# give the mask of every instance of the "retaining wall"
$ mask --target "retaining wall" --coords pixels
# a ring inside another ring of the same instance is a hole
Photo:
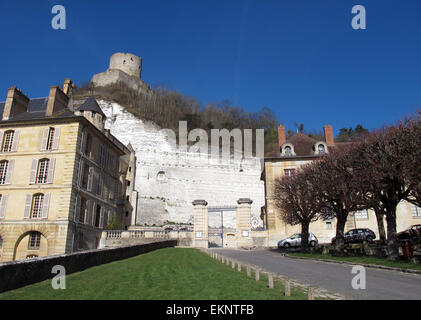
[[[173,247],[177,245],[177,240],[167,240],[165,241],[159,241],[151,243],[113,248],[108,248],[84,251],[75,253],[58,255],[43,257],[35,259],[14,261],[0,264],[0,292],[14,289],[49,279],[55,276],[51,271],[56,264],[65,267],[66,275],[76,272],[84,270],[91,267],[111,262],[128,258],[162,248]]]

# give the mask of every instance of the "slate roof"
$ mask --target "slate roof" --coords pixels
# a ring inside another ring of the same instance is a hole
[[[314,154],[313,146],[318,142],[317,140],[307,136],[301,133],[297,133],[292,136],[286,140],[286,143],[291,143],[294,147],[294,149],[296,156],[313,156]]]
[[[106,117],[102,110],[93,96],[91,96],[75,110],[80,111],[92,111],[100,114],[104,117]]]
[[[47,117],[45,114],[47,106],[48,100],[48,96],[43,98],[39,98],[31,99],[28,104],[28,112],[21,113],[16,115],[12,117],[7,120],[1,120],[0,122],[11,121],[31,120],[35,120],[49,118],[60,118],[75,117],[74,113],[68,109],[64,109],[54,113],[53,115]],[[94,111],[101,114],[105,117],[105,115],[95,100],[91,95],[77,110],[85,110]],[[3,113],[5,102],[0,102],[0,120]]]

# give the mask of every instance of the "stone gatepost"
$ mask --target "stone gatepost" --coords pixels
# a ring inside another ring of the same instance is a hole
[[[241,198],[237,201],[238,205],[236,211],[236,217],[237,239],[237,247],[252,247],[251,230],[251,204],[254,202],[248,198]]]
[[[204,200],[194,200],[192,203],[194,207],[194,237],[193,246],[195,247],[208,248],[208,210],[207,205],[208,203]]]

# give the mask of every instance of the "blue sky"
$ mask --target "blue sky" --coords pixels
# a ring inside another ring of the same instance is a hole
[[[421,108],[421,1],[417,0],[339,0],[203,0],[105,1],[96,0],[44,1],[9,1],[0,3],[0,100],[4,101],[9,87],[15,85],[30,97],[47,96],[50,85],[61,84],[66,76],[78,83],[91,78],[93,74],[105,71],[113,52],[131,52],[143,58],[142,78],[151,85],[162,84],[197,98],[202,103],[228,99],[250,111],[266,106],[274,110],[281,121],[290,129],[294,129],[294,122],[304,123],[306,129],[321,129],[324,124],[332,124],[336,133],[342,127],[354,126],[359,123],[371,129],[393,122]],[[64,5],[67,12],[67,30],[53,30],[51,26],[51,8],[56,4]],[[367,30],[353,30],[351,8],[357,4],[364,5],[367,11]]]

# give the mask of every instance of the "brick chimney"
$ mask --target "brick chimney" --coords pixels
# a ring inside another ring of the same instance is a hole
[[[286,137],[285,126],[281,125],[279,125],[278,128],[278,142],[280,148],[285,142],[286,140]]]
[[[324,128],[324,132],[326,144],[329,146],[329,145],[333,145],[335,144],[334,140],[333,129],[331,125],[325,125]]]
[[[56,112],[60,110],[67,108],[69,97],[58,87],[60,86],[51,86],[50,89],[49,95],[46,112],[46,116],[50,116]]]
[[[2,120],[7,120],[12,117],[18,114],[23,113],[28,111],[29,98],[25,95],[15,86],[8,89],[8,93],[4,107],[3,116],[2,115]]]
[[[64,82],[62,91],[67,95],[70,96],[74,87],[74,83],[68,78],[66,78]]]

